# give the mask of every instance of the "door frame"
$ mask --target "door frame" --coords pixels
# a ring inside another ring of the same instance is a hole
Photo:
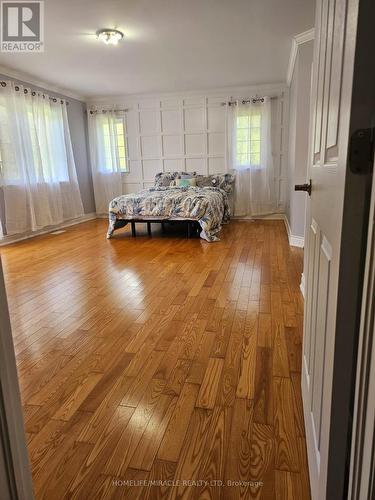
[[[30,500],[34,499],[31,473],[25,435],[23,417],[15,355],[7,300],[1,260],[0,262],[0,446],[0,452],[2,456],[0,462],[0,478],[6,478],[7,482],[2,493],[12,500]]]
[[[363,286],[364,282],[372,180],[372,173],[360,174],[351,171],[348,156],[345,172],[343,215],[340,242],[338,289],[336,309],[336,317],[332,382],[329,396],[331,404],[328,438],[325,443],[328,449],[327,475],[324,498],[331,499],[347,498],[349,485],[350,456],[352,443],[352,429],[355,412],[354,401],[356,378],[358,344],[361,318]],[[348,108],[340,110],[341,119],[345,120],[349,129],[348,143],[340,145],[344,152],[350,145],[350,138],[355,130],[375,127],[375,63],[368,47],[375,46],[375,31],[372,26],[375,15],[375,2],[371,0],[347,0],[346,33],[350,43],[345,44],[342,95],[346,94],[344,101],[350,103]],[[313,437],[306,434],[311,479],[319,477],[312,454]],[[306,208],[305,245],[305,278],[307,278],[306,256],[309,248],[308,236],[310,223],[307,204]],[[309,429],[309,410],[304,406],[306,428]],[[302,377],[303,394],[305,389],[306,380]]]
[[[346,498],[348,493],[350,452],[354,414],[354,400],[356,379],[357,357],[361,317],[370,211],[371,195],[373,177],[372,172],[359,174],[351,170],[349,156],[346,171],[340,259],[338,295],[337,299],[335,343],[329,442],[328,472],[326,498]],[[349,139],[357,129],[373,128],[375,124],[375,62],[369,48],[375,46],[375,31],[372,26],[375,15],[375,2],[371,0],[359,0],[357,18],[353,0],[348,0],[348,24],[352,33],[356,33],[356,46],[355,50],[351,108],[342,112],[350,112]]]
[[[350,172],[348,151],[352,134],[357,129],[371,127],[374,109],[372,102],[375,81],[371,74],[375,68],[372,60],[368,56],[369,38],[373,37],[373,29],[370,22],[373,18],[367,17],[372,9],[372,0],[345,0],[344,45],[341,90],[341,102],[339,110],[339,119],[343,132],[339,138],[339,148],[342,160],[338,165],[338,171],[343,182],[338,187],[343,197],[341,230],[337,234],[339,244],[337,250],[338,256],[335,262],[335,299],[331,305],[335,321],[334,326],[327,336],[325,348],[330,350],[325,358],[324,373],[328,378],[323,390],[325,403],[320,411],[326,419],[324,433],[321,437],[321,454],[315,455],[315,436],[309,406],[304,399],[304,411],[311,483],[313,496],[322,500],[345,498],[348,485],[348,459],[350,452],[350,444],[353,410],[356,356],[361,305],[370,197],[372,176]],[[305,263],[311,244],[309,236],[311,220],[307,203],[306,216],[305,238],[307,242],[305,249]],[[309,373],[305,371],[302,375],[302,394],[309,394]],[[311,285],[310,269],[308,264],[304,270],[307,288]],[[316,65],[319,49],[316,45],[314,57],[314,79],[318,78]],[[329,6],[335,12],[335,2],[323,0],[325,7]],[[321,249],[329,261],[330,248],[326,247]],[[319,42],[319,32],[314,43]],[[307,338],[305,331],[304,346]],[[319,14],[319,3],[316,10]]]
[[[356,378],[356,384],[352,444],[351,451],[348,496],[351,500],[369,499],[374,497],[375,491],[374,465],[375,461],[375,436],[374,432],[375,410],[375,276],[375,175],[373,183],[369,225],[363,298]]]

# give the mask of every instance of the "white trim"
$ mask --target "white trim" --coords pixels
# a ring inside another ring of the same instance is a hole
[[[266,220],[284,220],[286,214],[282,213],[275,213],[273,214],[266,215],[252,216],[231,216],[231,220],[245,221]]]
[[[294,246],[296,247],[303,248],[304,246],[304,237],[298,236],[292,234],[288,219],[286,215],[283,216],[285,217],[283,217],[287,232],[289,243],[290,246]]]
[[[224,90],[219,88],[202,91],[177,92],[164,94],[157,94],[152,98],[152,94],[145,94],[139,98],[128,96],[104,98],[87,105],[88,111],[93,107],[105,109],[114,108],[127,110],[128,127],[126,135],[128,151],[129,173],[122,174],[123,192],[128,193],[135,192],[155,184],[151,172],[168,171],[172,168],[179,170],[197,170],[201,173],[211,174],[216,172],[230,170],[227,159],[227,145],[224,137],[227,126],[226,108],[220,104],[245,96],[268,95],[278,97],[272,101],[273,115],[272,119],[273,133],[275,147],[273,152],[276,172],[275,180],[277,201],[274,211],[284,212],[287,186],[287,115],[289,90],[285,84],[259,85],[250,87],[228,87]],[[199,114],[199,120],[195,119],[189,126],[188,118],[190,113]],[[170,128],[168,113],[173,113],[173,129]],[[214,110],[216,125],[212,128],[211,115]],[[152,118],[150,127],[145,126],[149,118]],[[216,138],[223,137],[219,145]],[[199,142],[193,147],[198,138]]]
[[[234,220],[243,221],[268,220],[282,220],[284,221],[288,237],[289,245],[301,248],[304,248],[304,237],[298,236],[292,234],[287,216],[283,213],[275,213],[268,215],[250,217],[252,216],[234,216],[230,219]],[[304,290],[302,293],[304,294]],[[301,283],[302,286],[302,280]]]
[[[0,65],[0,73],[10,78],[18,80],[29,84],[35,86],[40,87],[46,90],[83,102],[85,102],[85,98],[81,95],[68,90],[64,88],[61,88],[52,84],[38,79],[28,74],[17,71],[2,65]]]
[[[301,275],[300,289],[303,297],[305,300],[305,276],[303,272]]]
[[[308,30],[299,34],[297,34],[294,38],[295,42],[296,40],[297,45],[302,45],[300,44],[306,43],[312,40],[314,40],[315,34],[315,28],[313,27]]]
[[[288,66],[286,79],[288,87],[289,86],[290,86],[292,79],[296,60],[298,51],[298,46],[294,38],[293,37],[291,49]]]
[[[17,235],[5,236],[0,240],[0,247],[11,244],[28,239],[38,236],[56,231],[56,230],[68,227],[98,218],[96,213],[90,213],[84,215],[81,217],[67,221],[57,225],[48,227],[47,229],[43,229],[39,231],[31,232],[24,234],[20,236]]]
[[[290,246],[298,247],[300,248],[304,248],[304,238],[299,236],[292,235],[288,235],[289,239],[289,242]]]
[[[302,362],[301,381],[301,386],[302,404],[304,419],[306,439],[307,455],[308,469],[310,481],[310,491],[312,499],[319,499],[319,491],[317,491],[317,485],[319,485],[319,459],[320,455],[316,453],[315,444],[316,440],[313,429],[314,429],[314,424],[312,419],[311,404],[309,398],[311,382],[308,371],[306,357],[303,350]]]
[[[373,181],[367,244],[364,283],[362,298],[361,323],[359,337],[357,363],[354,413],[350,464],[349,487],[348,498],[355,500],[373,498],[374,488],[373,466],[375,458],[375,438],[374,429],[375,407],[375,277],[375,227],[374,223],[375,217],[375,176]]]
[[[160,93],[150,93],[104,96],[85,96],[53,84],[44,80],[40,80],[33,76],[0,64],[0,73],[11,78],[48,90],[52,92],[84,102],[91,103],[108,102],[138,99],[157,98],[166,98],[181,95],[181,91]],[[305,43],[314,39],[314,27],[293,37],[290,57],[287,74],[287,86],[283,83],[254,85],[235,87],[224,87],[213,90],[192,90],[183,92],[184,96],[197,95],[211,95],[214,93],[222,94],[228,91],[247,92],[250,90],[255,93],[261,92],[261,93],[284,90],[289,87],[293,73],[296,58],[299,45]]]
[[[0,247],[28,239],[45,234],[51,233],[59,229],[61,229],[92,220],[97,219],[103,219],[109,217],[105,214],[93,213],[89,213],[79,218],[68,221],[58,225],[52,226],[42,230],[28,233],[21,236],[16,235],[10,236],[4,236],[2,240],[0,240]],[[232,220],[242,221],[269,220],[283,220],[285,225],[290,246],[294,246],[302,248],[304,247],[304,238],[299,236],[292,235],[287,217],[284,213],[276,213],[268,215],[251,217],[242,216],[232,216]],[[304,283],[304,277],[302,273],[303,281]],[[302,287],[302,280],[301,285]]]
[[[295,64],[298,52],[299,45],[306,43],[312,40],[314,40],[315,36],[315,30],[316,29],[312,28],[308,30],[293,37],[288,67],[286,80],[289,87],[292,80],[294,69]]]

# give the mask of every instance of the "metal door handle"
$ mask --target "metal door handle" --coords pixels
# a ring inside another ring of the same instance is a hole
[[[311,197],[311,191],[312,189],[311,178],[309,183],[301,184],[299,184],[295,185],[295,191],[303,191],[307,192]]]

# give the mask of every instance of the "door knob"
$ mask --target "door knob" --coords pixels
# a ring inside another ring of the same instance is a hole
[[[295,185],[295,191],[303,191],[307,192],[311,197],[311,188],[312,190],[311,178],[309,183],[301,184],[299,184]]]

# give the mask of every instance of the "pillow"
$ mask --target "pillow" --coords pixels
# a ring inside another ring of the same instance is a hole
[[[196,185],[199,187],[210,187],[214,186],[213,182],[212,181],[212,176],[198,175],[197,174],[196,181]]]
[[[190,177],[192,178],[177,178],[175,181],[175,185],[179,187],[187,187],[196,186],[196,181],[195,177]]]
[[[206,175],[196,175],[196,185],[199,187],[217,187],[222,189],[228,193],[232,192],[232,187],[234,180],[234,175],[227,173],[223,174],[217,174],[205,176]]]
[[[235,181],[235,177],[234,175],[229,173],[224,173],[226,174],[219,174],[215,176],[219,185],[218,187],[219,187],[228,193],[231,193],[233,189],[234,179]]]
[[[155,187],[169,187],[172,181],[173,181],[179,177],[184,176],[189,176],[193,177],[195,176],[195,172],[191,173],[183,172],[178,172],[174,171],[176,172],[161,172],[156,174],[155,179],[155,184],[154,182]]]
[[[169,187],[171,183],[179,174],[179,172],[161,172],[157,174],[156,173],[155,180],[155,184],[154,182],[155,187]]]

